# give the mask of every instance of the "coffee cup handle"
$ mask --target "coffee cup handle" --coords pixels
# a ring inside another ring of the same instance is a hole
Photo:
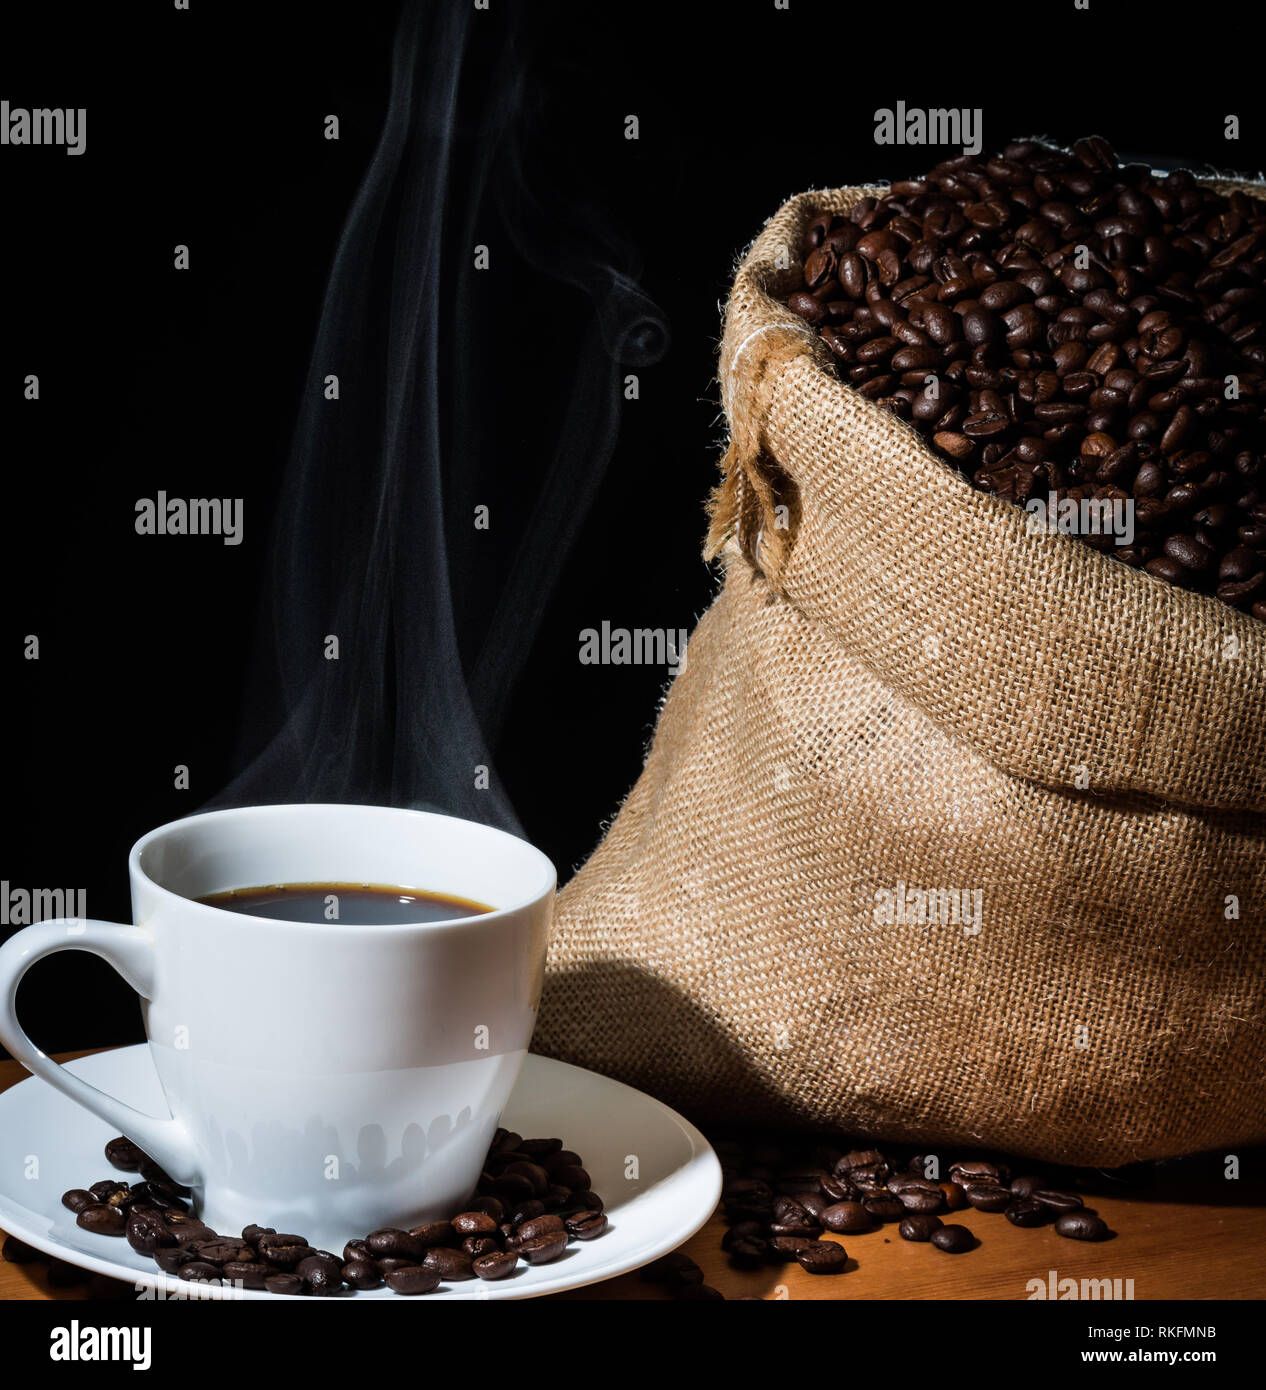
[[[175,1118],[150,1116],[96,1088],[62,1067],[36,1047],[19,1023],[16,1010],[16,996],[21,979],[34,962],[61,950],[82,950],[101,956],[145,999],[151,998],[153,974],[153,945],[150,933],[139,927],[86,919],[56,918],[21,929],[0,948],[0,1041],[24,1067],[135,1142],[178,1183],[193,1186],[200,1185],[199,1165],[194,1145],[185,1127]]]

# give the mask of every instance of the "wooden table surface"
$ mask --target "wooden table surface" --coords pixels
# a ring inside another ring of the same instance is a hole
[[[851,1259],[844,1274],[814,1277],[793,1264],[752,1271],[735,1270],[719,1247],[725,1226],[717,1215],[682,1248],[703,1268],[706,1280],[729,1299],[751,1294],[766,1299],[854,1299],[1023,1300],[1033,1296],[1029,1281],[1057,1279],[1133,1280],[1134,1299],[1258,1299],[1266,1296],[1266,1206],[1233,1202],[1232,1183],[1226,1192],[1202,1188],[1200,1200],[1180,1201],[1145,1197],[1094,1197],[1093,1205],[1118,1235],[1102,1244],[1085,1244],[1058,1237],[1051,1228],[1017,1229],[1000,1216],[971,1211],[954,1214],[953,1221],[968,1226],[981,1239],[978,1248],[954,1257],[927,1245],[901,1241],[892,1225],[845,1240]],[[46,1264],[0,1264],[0,1300],[131,1297],[132,1287],[96,1277],[89,1286],[50,1288]],[[664,1291],[632,1274],[552,1297],[560,1299],[666,1299]],[[26,1071],[13,1061],[0,1061],[0,1091],[26,1077]],[[59,1061],[86,1054],[68,1053]]]

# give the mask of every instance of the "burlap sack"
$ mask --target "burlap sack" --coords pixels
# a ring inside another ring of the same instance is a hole
[[[1263,1014],[1266,1003],[1266,626],[1209,598],[1185,594],[1063,536],[1029,535],[1022,510],[973,489],[904,425],[840,383],[819,340],[780,303],[807,219],[820,207],[845,210],[871,189],[851,188],[796,196],[772,218],[739,268],[726,315],[719,374],[732,437],[713,511],[713,548],[728,537],[726,586],[689,641],[687,664],[668,694],[644,771],[600,847],[560,897],[535,1047],[639,1085],[702,1119],[826,1126],[888,1139],[1000,1148],[1055,1160],[1105,1165],[1266,1139]],[[934,896],[930,922],[882,920],[903,889],[980,891],[979,931]]]

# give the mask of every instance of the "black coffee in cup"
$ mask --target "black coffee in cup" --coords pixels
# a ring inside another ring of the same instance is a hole
[[[457,897],[401,886],[337,882],[283,884],[244,888],[198,897],[199,902],[231,912],[297,923],[339,922],[345,925],[406,925],[463,919],[493,911],[488,905]]]

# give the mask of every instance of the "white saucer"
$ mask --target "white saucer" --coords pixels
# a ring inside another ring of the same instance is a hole
[[[697,1129],[667,1106],[619,1082],[564,1063],[529,1054],[502,1119],[504,1126],[529,1136],[557,1136],[582,1156],[611,1223],[606,1233],[593,1241],[572,1243],[563,1258],[534,1268],[521,1264],[515,1274],[502,1281],[477,1280],[446,1285],[421,1300],[520,1299],[576,1288],[634,1270],[681,1245],[706,1222],[720,1197],[721,1173],[717,1156]],[[133,1251],[124,1238],[93,1234],[80,1229],[59,1199],[64,1191],[117,1175],[102,1153],[111,1129],[35,1077],[0,1092],[0,1228],[48,1254],[84,1268],[169,1295],[190,1296],[192,1287],[160,1272],[150,1259]],[[167,1108],[145,1044],[96,1054],[68,1064],[69,1069],[101,1089],[151,1113],[164,1114]],[[191,1296],[276,1300],[264,1291],[196,1287]],[[382,1299],[417,1303],[381,1289],[340,1295],[346,1301]]]

